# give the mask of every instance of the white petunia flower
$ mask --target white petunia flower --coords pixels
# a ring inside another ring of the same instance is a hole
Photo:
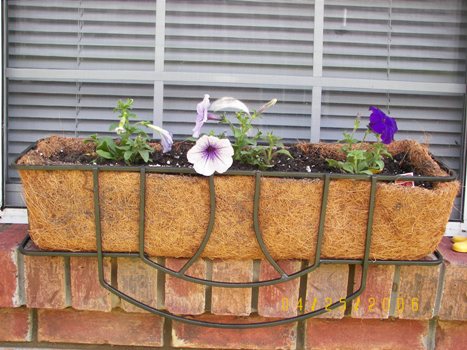
[[[196,172],[205,176],[211,176],[214,172],[223,173],[229,169],[233,162],[233,158],[234,151],[230,142],[228,139],[220,139],[214,136],[209,136],[205,135],[198,139],[196,143],[187,153],[187,158],[189,162],[193,164],[194,169]]]

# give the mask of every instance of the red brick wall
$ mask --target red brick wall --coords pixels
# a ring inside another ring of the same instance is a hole
[[[448,238],[439,246],[447,261],[440,267],[394,266],[370,266],[366,291],[346,309],[344,305],[333,311],[304,322],[257,329],[241,330],[207,328],[169,321],[139,309],[113,295],[101,287],[98,281],[96,258],[24,257],[18,253],[17,248],[26,231],[26,225],[9,225],[0,234],[0,348],[40,347],[52,345],[63,348],[83,344],[92,344],[96,349],[119,345],[126,349],[144,347],[157,348],[271,349],[456,349],[467,342],[467,255],[451,252]],[[118,258],[105,260],[105,275],[107,280],[118,284],[120,290],[159,309],[213,322],[258,322],[293,316],[302,310],[308,312],[344,298],[348,291],[359,287],[360,268],[354,270],[354,279],[349,287],[349,265],[324,265],[310,274],[306,281],[295,280],[281,285],[262,287],[257,290],[241,289],[210,288],[161,275],[155,270],[133,259]],[[225,281],[247,282],[257,278],[277,278],[276,274],[265,262],[202,260],[188,270],[188,274]],[[301,269],[301,261],[280,261],[281,267],[289,273]],[[181,267],[185,261],[176,259],[165,259],[165,265],[175,269]]]

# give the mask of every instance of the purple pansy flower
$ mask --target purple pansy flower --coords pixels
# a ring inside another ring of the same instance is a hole
[[[195,128],[193,128],[193,132],[192,136],[195,138],[198,138],[200,134],[200,131],[203,125],[208,119],[211,120],[220,120],[220,117],[208,112],[208,110],[210,106],[210,99],[209,101],[210,95],[206,94],[205,93],[203,101],[199,102],[197,106],[197,116]]]
[[[381,135],[381,139],[384,144],[390,144],[394,139],[394,135],[398,130],[397,124],[395,120],[387,115],[379,109],[373,106],[368,109],[371,111],[369,128],[375,133]]]
[[[150,124],[146,124],[146,126],[154,130],[160,134],[161,140],[160,142],[163,148],[163,153],[169,152],[172,148],[173,142],[172,136],[169,131],[166,130],[154,125]]]
[[[234,151],[229,140],[227,139],[220,139],[214,136],[203,135],[202,137],[198,139],[196,143],[187,153],[187,158],[189,162],[193,164],[194,169],[196,172],[205,176],[211,176],[214,172],[223,173],[232,165]]]

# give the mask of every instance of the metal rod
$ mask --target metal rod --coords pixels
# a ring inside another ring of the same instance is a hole
[[[309,318],[323,314],[340,306],[343,304],[340,300],[330,305],[311,312],[288,318],[271,321],[247,323],[219,323],[203,321],[190,318],[185,318],[181,316],[173,314],[169,312],[156,309],[133,298],[113,287],[102,278],[99,279],[103,287],[115,294],[124,300],[142,309],[157,315],[181,322],[200,326],[216,328],[231,329],[246,329],[266,327],[271,327],[298,321],[305,320]],[[356,298],[364,291],[366,283],[366,273],[362,272],[361,277],[360,288],[356,291],[346,297],[344,302],[346,304]]]
[[[386,181],[390,182],[398,180],[408,180],[416,182],[449,182],[457,179],[456,175],[440,176],[416,176],[410,177],[398,175],[365,175],[355,174],[331,173],[329,175],[331,179],[350,179],[370,181],[371,177],[376,177],[381,181]],[[141,168],[145,168],[147,173],[187,174],[199,176],[192,168],[179,168],[160,166],[162,167],[148,166],[124,166],[98,165],[99,171],[132,172],[139,172]],[[13,163],[10,167],[20,170],[42,170],[46,171],[63,170],[78,170],[91,171],[97,166],[92,164],[86,165],[26,165]],[[297,178],[320,178],[327,173],[282,172],[272,171],[261,172],[261,177]],[[260,171],[254,170],[229,170],[222,174],[216,174],[216,176],[251,176],[256,174]]]
[[[192,257],[179,271],[179,273],[184,275],[188,268],[200,257],[204,250],[209,240],[213,230],[215,222],[216,200],[216,196],[214,182],[214,175],[211,175],[209,178],[210,203],[210,215],[207,229],[204,237],[199,247],[195,253]]]
[[[372,176],[371,180],[370,195],[368,215],[367,225],[367,229],[365,243],[365,248],[363,260],[362,265],[362,272],[361,285],[359,290],[364,290],[366,286],[367,275],[368,271],[369,263],[370,252],[372,239],[373,221],[374,217],[375,201],[377,186],[377,176]]]
[[[297,272],[290,274],[289,277],[294,278],[300,277],[313,271],[319,267],[321,262],[321,251],[324,232],[324,228],[326,215],[328,195],[329,193],[330,177],[328,173],[323,176],[323,188],[321,202],[320,214],[318,230],[316,246],[315,251],[315,260],[313,264]]]
[[[140,188],[139,219],[139,256],[144,256],[145,240],[145,209],[146,187],[146,170],[144,167],[140,169]]]
[[[287,279],[289,276],[278,264],[272,257],[269,252],[267,247],[263,239],[259,223],[259,210],[261,186],[261,173],[256,171],[255,178],[255,188],[254,197],[253,216],[253,220],[254,228],[256,239],[259,245],[262,252],[266,259],[273,267],[277,271],[281,277],[281,279]]]
[[[99,193],[99,168],[95,167],[93,170],[93,190],[94,212],[95,221],[96,239],[97,257],[98,265],[98,269],[99,281],[104,284],[103,254],[102,245],[102,237],[100,216]]]
[[[327,207],[327,203],[329,191],[330,179],[330,175],[325,173],[324,178],[321,206],[320,210],[320,214],[318,232],[316,247],[315,258],[315,265],[318,266],[320,261],[324,229],[326,214]]]
[[[46,251],[33,247],[29,247],[33,243],[28,233],[19,245],[19,250],[23,255],[32,256],[40,256],[83,257],[97,257],[97,252],[86,252],[64,251]],[[443,258],[440,252],[437,250],[433,253],[436,259],[426,260],[370,260],[368,264],[377,265],[389,265],[412,266],[433,266],[441,264],[443,262]],[[337,264],[358,265],[362,265],[362,260],[348,259],[324,259],[320,259],[320,264]],[[138,258],[139,258],[139,253],[130,253],[108,252],[102,252],[104,257]],[[290,277],[295,276],[295,274],[290,274]]]
[[[47,171],[60,170],[85,170],[90,171],[96,167],[101,171],[116,171],[139,172],[141,168],[145,168],[146,173],[190,174],[195,175],[199,175],[191,168],[178,168],[166,166],[157,167],[149,165],[133,166],[98,165],[92,164],[87,165],[79,164],[31,165],[21,164],[17,164],[18,160],[37,145],[40,140],[26,148],[15,160],[11,165],[12,168],[20,170],[43,170]],[[401,179],[407,179],[407,177],[399,175],[371,175],[349,174],[333,173],[329,174],[331,179],[346,179],[369,180],[373,177],[378,177],[378,181],[393,181]],[[292,172],[266,171],[261,173],[261,176],[266,177],[310,178],[321,178],[326,174],[322,173]],[[428,182],[444,182],[456,180],[458,176],[451,170],[449,170],[449,176],[418,176],[410,177],[410,181],[419,182],[427,181]],[[255,170],[229,170],[222,174],[218,174],[215,176],[250,175],[254,175],[259,172]],[[447,169],[442,163],[435,159],[434,160]]]

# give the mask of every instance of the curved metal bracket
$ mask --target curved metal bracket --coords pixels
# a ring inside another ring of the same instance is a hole
[[[369,264],[419,265],[427,266],[440,264],[443,260],[440,252],[435,252],[437,260],[407,261],[374,261],[369,259],[370,253],[377,184],[378,181],[391,181],[399,177],[377,176],[356,176],[357,179],[371,182],[367,224],[363,259],[321,259],[321,251],[323,239],[327,203],[331,178],[349,178],[349,175],[335,174],[318,174],[298,173],[289,175],[254,172],[255,186],[253,212],[253,223],[255,235],[257,241],[266,261],[280,274],[279,278],[261,281],[245,282],[231,282],[215,281],[186,275],[187,270],[200,258],[211,236],[214,227],[216,206],[216,196],[213,176],[208,178],[210,194],[210,216],[205,235],[195,253],[179,271],[172,270],[150,259],[144,251],[145,241],[145,218],[146,176],[147,172],[168,173],[190,173],[186,169],[182,171],[156,169],[144,167],[139,167],[131,170],[140,172],[139,235],[139,249],[137,253],[109,253],[103,251],[99,196],[99,170],[108,170],[97,166],[92,168],[94,208],[97,252],[45,252],[30,247],[30,239],[27,235],[20,247],[21,254],[30,255],[69,256],[97,256],[99,280],[103,287],[124,300],[142,309],[166,318],[195,325],[219,328],[247,328],[275,326],[300,321],[323,314],[346,304],[361,295],[365,289]],[[361,265],[362,269],[359,288],[342,299],[332,304],[314,311],[287,318],[271,321],[248,323],[219,323],[203,321],[185,317],[154,308],[133,298],[111,285],[104,277],[104,257],[129,257],[142,260],[146,264],[166,274],[191,282],[211,286],[227,288],[252,288],[272,285],[289,281],[303,276],[318,268],[322,264],[338,264]],[[261,176],[272,176],[302,178],[318,178],[323,180],[323,187],[314,263],[301,270],[288,274],[279,265],[271,255],[263,239],[259,219],[261,184]],[[414,181],[448,181],[448,177],[443,179],[421,177]],[[230,173],[230,175],[253,175],[239,171]]]

